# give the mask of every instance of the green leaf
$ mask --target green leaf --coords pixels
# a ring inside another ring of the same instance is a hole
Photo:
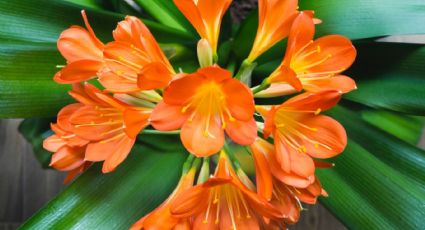
[[[45,118],[40,119],[34,118],[29,119],[25,119],[19,126],[19,131],[24,137],[32,146],[32,148],[37,159],[41,164],[44,168],[48,168],[52,154],[49,152],[43,149],[43,140],[49,136],[52,135],[52,131],[50,129],[50,123],[55,119]]]
[[[186,153],[180,144],[176,135],[167,138],[163,136],[159,137],[154,135],[143,135],[140,139],[147,143],[151,143],[154,145],[137,144],[130,155],[123,164],[118,167],[113,173],[101,174],[101,165],[97,164],[89,169],[56,198],[49,203],[23,225],[20,229],[127,229],[136,221],[159,205],[171,192],[176,185],[181,173],[181,167],[186,157]],[[167,143],[166,145],[160,143]]]
[[[193,33],[196,37],[196,32],[188,21],[171,0],[136,0],[135,2],[141,6],[145,10],[155,19],[162,24],[166,25],[175,29],[183,31]]]
[[[80,7],[65,1],[50,1],[44,0],[38,1],[24,0],[22,1],[0,1],[0,28],[0,118],[53,116],[60,108],[72,101],[66,93],[70,86],[59,85],[52,80],[54,75],[58,70],[55,65],[61,65],[65,63],[56,47],[56,41],[62,31],[72,25],[83,25],[80,13]],[[88,9],[87,14],[96,33],[104,42],[111,41],[111,34],[117,22],[123,19],[123,15],[114,14],[103,11]],[[167,43],[194,44],[195,40],[190,35],[150,21],[145,22],[160,42]]]
[[[376,127],[393,135],[400,139],[405,141],[413,145],[417,145],[421,136],[422,132],[425,122],[425,118],[423,117],[408,116],[388,111],[381,111],[368,110],[361,112],[362,118],[370,124],[376,126]]]
[[[332,160],[337,164],[334,168],[326,170],[319,170],[319,175],[324,187],[331,196],[321,200],[325,205],[329,209],[350,228],[355,229],[420,229],[425,212],[423,208],[425,204],[425,152],[399,139],[364,122],[360,117],[350,110],[339,107],[331,111],[331,115],[341,122],[346,129],[350,139],[346,150],[338,157]]]
[[[385,109],[417,115],[425,115],[425,80],[424,76],[425,70],[425,66],[423,62],[425,59],[425,46],[421,45],[396,43],[367,43],[357,45],[359,55],[354,66],[349,70],[348,75],[354,78],[357,82],[358,90],[348,94],[344,98],[376,108]]]
[[[351,39],[359,39],[384,36],[389,35],[416,34],[420,34],[425,33],[425,23],[419,23],[425,21],[425,2],[421,0],[411,0],[407,1],[395,0],[388,0],[384,2],[381,0],[349,0],[342,2],[339,0],[330,0],[310,1],[300,1],[300,8],[303,10],[315,10],[315,16],[324,22],[317,26],[318,36],[329,34],[340,34],[348,37]]]

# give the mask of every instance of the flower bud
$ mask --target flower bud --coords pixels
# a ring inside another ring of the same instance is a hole
[[[211,46],[207,39],[201,39],[198,43],[197,51],[199,63],[201,68],[206,67],[213,65],[213,51]]]

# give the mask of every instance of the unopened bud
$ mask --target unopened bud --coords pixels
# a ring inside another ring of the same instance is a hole
[[[201,68],[206,67],[213,65],[213,51],[211,46],[208,41],[209,40],[203,39],[201,39],[198,43],[197,51],[199,63],[201,67]]]

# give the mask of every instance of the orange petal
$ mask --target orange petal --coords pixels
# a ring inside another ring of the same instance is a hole
[[[204,79],[202,75],[196,74],[191,74],[178,79],[171,82],[169,86],[165,89],[164,94],[164,100],[167,104],[174,105],[184,105],[188,103],[190,98],[195,94],[199,86],[203,83]]]
[[[138,75],[138,85],[141,90],[149,90],[163,88],[168,85],[172,78],[172,75],[164,64],[160,62],[153,62],[148,64],[144,65],[141,71]]]
[[[72,115],[79,109],[83,107],[84,105],[79,103],[76,103],[68,105],[61,109],[57,116],[57,123],[60,128],[67,131],[72,131],[73,127],[69,120]]]
[[[259,23],[255,40],[253,47],[248,59],[251,61],[253,61],[259,56],[275,44],[286,37],[288,34],[292,23],[297,11],[298,1],[296,0],[276,1],[262,0],[258,0],[259,10]]]
[[[300,111],[315,111],[319,109],[321,110],[317,112],[325,111],[335,106],[339,101],[342,95],[338,91],[334,91],[330,90],[331,91],[323,91],[316,93],[304,93],[294,97],[288,100],[281,105],[283,107],[289,107],[294,108]]]
[[[209,195],[209,190],[202,186],[203,185],[198,185],[177,196],[174,201],[171,205],[170,210],[173,216],[179,218],[190,217],[206,208],[208,204],[205,200]]]
[[[209,118],[197,115],[192,119],[185,122],[182,128],[181,133],[181,139],[183,144],[188,151],[198,157],[204,157],[212,155],[220,151],[224,144],[224,131],[219,117],[213,117]]]
[[[213,66],[205,67],[197,70],[197,73],[202,75],[205,78],[209,80],[213,80],[216,82],[222,82],[224,81],[232,78],[232,74],[231,72],[216,65]]]
[[[318,168],[330,168],[335,166],[335,164],[333,163],[326,162],[324,161],[320,161],[314,160],[315,167]]]
[[[94,60],[78,60],[67,65],[60,71],[55,75],[54,79],[57,83],[64,84],[69,84],[81,82],[89,80],[95,77],[98,71],[102,68],[103,64],[102,62]]]
[[[112,151],[112,154],[110,154],[103,164],[102,171],[104,173],[108,173],[114,171],[117,166],[123,162],[130,152],[134,144],[135,140],[130,138],[126,136],[123,136],[122,138],[112,142],[114,146],[103,150],[108,151]],[[101,148],[99,149],[91,150],[93,151],[99,151],[103,149]],[[103,143],[99,143],[100,145]]]
[[[224,94],[229,96],[226,97],[227,107],[230,111],[230,112],[235,118],[239,120],[248,121],[252,119],[255,111],[255,106],[253,96],[251,90],[239,81],[235,79],[228,79],[222,83],[222,89]]]
[[[258,148],[256,144],[253,144],[251,147],[252,151],[252,155],[254,159],[256,176],[258,194],[263,197],[269,200],[271,199],[273,190],[272,175],[265,156],[263,152],[262,153],[262,149]]]
[[[225,131],[234,142],[240,145],[248,145],[252,144],[255,140],[257,136],[257,127],[256,122],[254,118],[253,118],[249,121],[241,121],[237,120],[231,121],[226,121],[226,126]]]
[[[280,211],[285,215],[284,219],[286,223],[295,223],[299,220],[301,207],[298,200],[294,197],[294,192],[290,191],[285,184],[279,181],[275,180],[274,183],[275,187],[278,192],[275,193],[276,198],[272,200],[272,204],[279,208]]]
[[[304,189],[297,189],[295,193],[298,198],[303,202],[309,204],[316,204],[317,200],[318,197],[321,196],[322,192],[322,188],[320,182],[318,178],[316,178],[314,183]]]
[[[280,166],[281,169],[287,173],[289,173],[291,169],[291,165],[289,153],[290,149],[289,148],[285,142],[285,138],[279,132],[275,132],[274,136],[275,152],[275,158]]]
[[[44,138],[43,144],[43,148],[50,152],[56,152],[61,148],[67,144],[63,139],[56,135],[52,135],[45,139]]]
[[[101,61],[102,57],[102,52],[103,44],[98,44],[88,31],[81,27],[74,26],[61,33],[57,45],[59,50],[68,62],[72,62],[80,60],[94,60]]]
[[[54,153],[51,160],[50,165],[51,166],[56,169],[62,171],[69,171],[77,168],[81,166],[84,162],[84,148],[74,148],[67,146],[63,146],[63,147],[59,149],[56,153]]]
[[[324,159],[333,157],[339,154],[343,151],[347,144],[347,136],[344,127],[340,123],[333,119],[327,116],[321,115],[313,117],[307,118],[302,121],[305,125],[316,129],[317,131],[308,130],[304,130],[303,134],[309,137],[308,138],[318,143],[313,143],[304,139],[304,144],[307,150],[307,153],[313,157],[318,158]]]
[[[347,93],[353,90],[358,89],[354,80],[346,76],[339,75],[339,76],[332,77],[328,78],[321,78],[315,79],[313,78],[306,83],[304,83],[304,88],[306,91],[313,92],[318,92],[326,90],[334,90],[339,91],[342,93]]]
[[[312,17],[308,13],[300,12],[298,16],[295,19],[292,25],[288,40],[288,44],[284,60],[282,65],[290,66],[294,55],[295,55],[301,50],[305,47],[312,42],[314,36],[315,30],[314,23]]]
[[[125,131],[128,137],[135,139],[140,132],[147,126],[149,125],[149,119],[151,114],[151,110],[133,109],[129,109],[124,111],[124,117]]]
[[[74,126],[73,131],[78,136],[91,141],[97,141],[109,138],[116,135],[116,134],[123,125],[121,118],[122,114],[119,110],[114,111],[114,110],[106,112],[98,109],[96,106],[84,106],[78,110],[71,116],[70,121]]]
[[[330,35],[319,38],[307,47],[300,53],[295,58],[293,65],[297,73],[304,72],[310,74],[329,75],[319,73],[340,73],[350,67],[354,61],[356,56],[356,50],[351,42],[348,38],[338,35]],[[312,52],[316,52],[311,55],[304,55]]]
[[[119,75],[111,71],[107,71],[100,74],[98,79],[102,85],[106,88],[106,91],[116,93],[129,93],[138,92],[141,90],[140,89],[137,84],[137,81],[133,79],[133,80],[127,78],[121,75]]]
[[[111,42],[106,45],[103,54],[105,58],[105,63],[108,68],[116,74],[124,76],[130,80],[133,79],[136,83],[138,72],[142,69],[144,65],[149,63],[150,61],[149,57],[142,51],[135,51],[133,47],[129,44],[121,42]]]
[[[297,77],[296,73],[291,69],[284,65],[282,65],[270,76],[269,81],[271,83],[287,83],[292,86],[295,90],[300,91],[303,89],[302,83],[301,82]]]
[[[267,87],[267,89],[255,94],[255,98],[266,98],[277,97],[286,95],[293,94],[297,92],[297,90],[289,84],[285,83],[272,83],[268,89]]]
[[[168,131],[175,130],[179,129],[188,118],[187,114],[182,113],[182,108],[181,106],[177,106],[169,105],[163,102],[160,102],[155,108],[152,113],[150,120],[153,127],[158,130],[164,131]]]

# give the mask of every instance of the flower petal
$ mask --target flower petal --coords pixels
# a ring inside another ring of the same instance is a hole
[[[353,90],[358,89],[354,80],[346,76],[339,75],[339,76],[332,77],[328,78],[320,78],[316,79],[312,78],[312,79],[303,84],[304,89],[309,92],[318,92],[326,90],[334,90],[339,91],[342,93],[347,93]]]
[[[63,146],[63,147],[59,149],[56,153],[54,153],[51,160],[50,165],[51,166],[56,169],[62,171],[69,171],[77,168],[81,166],[84,162],[84,148],[74,148],[67,146]]]
[[[124,111],[124,117],[125,131],[127,135],[131,138],[135,139],[140,132],[147,126],[149,125],[149,119],[151,114],[151,110],[139,109],[128,109]]]
[[[138,92],[141,90],[140,89],[137,84],[137,81],[133,79],[126,78],[125,76],[117,74],[112,71],[108,71],[100,74],[98,79],[102,85],[106,88],[106,91],[116,93],[127,93]]]
[[[320,116],[311,117],[302,121],[305,125],[313,128],[317,130],[304,130],[303,133],[305,135],[310,139],[318,143],[313,143],[307,140],[304,140],[304,145],[306,146],[307,152],[312,157],[324,159],[333,157],[339,154],[343,151],[347,144],[347,136],[344,127],[337,121],[327,116],[319,115]]]
[[[322,73],[341,73],[353,64],[357,53],[351,41],[347,38],[340,35],[330,35],[319,38],[303,50],[295,59],[293,65],[296,70],[297,73],[304,72],[314,74],[318,74],[323,76],[329,74],[319,74]],[[315,52],[314,55],[304,55],[312,52]]]
[[[253,96],[251,90],[239,81],[235,79],[228,79],[222,83],[222,89],[224,94],[229,96],[226,97],[227,107],[230,111],[230,112],[235,118],[239,120],[248,121],[252,119],[255,110],[255,106]]]
[[[188,151],[198,157],[204,157],[212,155],[220,151],[224,144],[224,131],[219,117],[212,117],[209,119],[200,115],[196,115],[192,121],[188,120],[184,124],[181,131],[181,139],[183,144]]]
[[[78,26],[74,26],[61,33],[57,43],[58,49],[68,62],[73,63],[71,62],[82,60],[86,60],[101,61],[102,57],[102,51],[103,45],[98,43],[91,35],[87,30]]]
[[[123,162],[130,152],[134,144],[135,140],[130,138],[126,136],[124,136],[120,139],[119,139],[115,142],[110,142],[116,144],[112,147],[108,149],[114,153],[110,154],[103,164],[102,171],[104,173],[108,173],[114,171],[117,166]],[[102,149],[97,149],[97,151],[101,150]],[[105,151],[107,151],[106,148]]]
[[[254,159],[257,185],[258,194],[268,200],[270,200],[272,196],[273,189],[272,176],[267,160],[264,153],[262,152],[263,148],[258,148],[258,144],[254,144],[250,146],[252,150],[252,155]]]
[[[341,93],[337,91],[330,90],[328,91],[323,91],[316,93],[304,93],[294,97],[288,100],[281,105],[281,107],[288,107],[293,108],[300,111],[312,111],[312,113],[320,109],[318,112],[324,111],[329,109],[335,106],[339,101],[341,97]]]
[[[234,142],[240,145],[248,145],[252,144],[255,140],[257,136],[257,127],[256,122],[254,118],[253,118],[249,121],[241,121],[237,120],[231,121],[227,121],[225,131]]]
[[[202,84],[205,79],[202,75],[196,74],[191,74],[178,79],[171,82],[169,86],[165,89],[164,94],[164,99],[165,103],[172,105],[183,105],[187,104],[190,98],[195,94],[198,87]]]
[[[314,21],[309,13],[300,12],[298,16],[295,19],[292,25],[289,36],[288,40],[288,44],[284,60],[282,65],[290,66],[294,55],[311,42],[313,39],[315,31]]]
[[[169,105],[163,102],[160,102],[155,108],[152,113],[151,116],[150,120],[153,127],[158,130],[163,131],[167,131],[176,130],[183,126],[183,123],[188,119],[188,115],[183,113],[182,112],[182,107],[180,106]]]
[[[143,66],[140,73],[138,74],[138,78],[137,83],[140,89],[143,90],[150,90],[154,89],[163,88],[168,85],[172,78],[172,74],[163,63],[159,62],[153,62]]]
[[[98,71],[102,68],[103,64],[102,62],[95,60],[89,60],[79,60],[71,63],[66,66],[61,70],[54,76],[54,80],[58,83],[63,84],[69,84],[81,82],[89,80],[95,77]]]

